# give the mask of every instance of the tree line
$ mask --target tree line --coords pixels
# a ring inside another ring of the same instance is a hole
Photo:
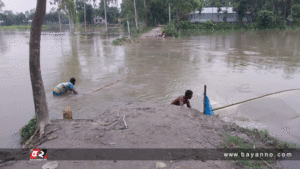
[[[183,20],[187,20],[190,13],[197,10],[201,12],[202,8],[207,7],[217,7],[219,12],[221,11],[221,7],[233,7],[234,11],[236,11],[238,21],[241,23],[246,16],[251,16],[253,22],[260,22],[269,21],[273,23],[282,24],[286,24],[287,20],[293,21],[299,25],[300,11],[300,0],[123,0],[121,16],[131,21],[135,21],[137,26],[138,24],[137,22],[143,23],[147,29],[148,25],[165,24],[169,22],[169,16],[171,16],[171,21],[172,21],[179,26],[179,21]],[[139,28],[136,26],[137,30]]]
[[[86,22],[89,24],[93,23],[93,18],[96,16],[100,16],[104,19],[104,0],[101,1],[98,6],[96,4],[92,5],[87,3],[85,4],[86,8],[86,17],[84,17],[84,2],[77,0],[78,1],[70,0],[64,0],[59,3],[55,1],[51,2],[52,7],[50,12],[45,14],[43,21],[45,25],[50,22],[57,22],[61,21],[62,24],[69,24],[69,22],[73,22],[73,24],[82,23]],[[0,21],[2,26],[17,25],[28,24],[28,20],[33,20],[34,14],[35,16],[36,8],[29,10],[24,13],[22,12],[18,13],[14,13],[10,10],[6,10],[0,13]],[[119,11],[116,7],[108,7],[109,1],[106,3],[107,15],[107,22],[112,23],[118,23]],[[0,8],[4,7],[4,3],[0,1]],[[57,8],[53,8],[55,4]]]
[[[179,27],[179,21],[187,19],[190,13],[197,10],[201,12],[202,7],[218,7],[220,12],[222,7],[233,7],[237,14],[239,22],[242,22],[243,18],[250,15],[254,22],[256,22],[258,17],[262,18],[267,14],[269,20],[278,24],[285,24],[287,20],[293,21],[299,25],[300,23],[300,0],[123,0],[121,6],[121,14],[116,7],[109,7],[109,4],[114,0],[101,0],[98,5],[92,0],[89,2],[94,2],[94,5],[88,4],[89,0],[85,2],[78,0],[54,0],[52,5],[57,5],[57,9],[53,8],[50,13],[47,13],[44,18],[44,24],[51,22],[59,22],[59,14],[62,24],[66,24],[70,23],[74,24],[87,22],[88,24],[93,22],[94,16],[100,16],[105,19],[105,12],[106,14],[106,19],[108,23],[118,23],[118,18],[121,17],[135,24],[136,30],[141,23],[145,28],[159,24],[165,24],[169,22],[171,15],[171,20],[175,22]],[[12,11],[7,10],[0,14],[0,20],[2,21],[2,25],[16,25],[28,23],[28,20],[32,20],[35,13],[35,8],[28,11],[14,14]],[[86,7],[86,17],[84,14],[84,3]],[[5,4],[0,1],[0,8]],[[126,22],[123,22],[125,27]]]

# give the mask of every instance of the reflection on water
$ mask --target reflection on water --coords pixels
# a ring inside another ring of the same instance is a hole
[[[90,34],[86,36],[72,35],[67,34],[59,36],[49,35],[42,35],[41,50],[41,58],[42,72],[51,118],[62,118],[62,110],[67,106],[71,106],[74,118],[94,118],[104,111],[108,106],[126,102],[156,102],[166,104],[170,104],[172,100],[180,95],[184,94],[185,90],[190,89],[194,91],[194,96],[191,102],[192,107],[202,110],[203,85],[207,85],[208,95],[214,108],[245,100],[254,97],[286,89],[297,88],[300,81],[299,70],[300,50],[299,52],[300,38],[299,33],[287,31],[258,32],[246,32],[221,35],[200,36],[178,39],[140,40],[140,43],[122,46],[112,46],[110,42],[121,36],[117,34],[104,35],[98,34]],[[12,145],[8,141],[14,139],[11,135],[16,132],[34,116],[34,110],[29,73],[29,59],[28,33],[19,33],[12,35],[0,34],[0,73],[1,77],[0,116],[0,134],[4,136],[0,141],[1,147],[8,147]],[[78,96],[72,94],[58,98],[52,97],[52,90],[59,83],[68,81],[72,76],[77,79],[75,87],[79,92]],[[94,93],[90,92],[134,73],[138,75]],[[244,123],[248,121],[241,119]]]

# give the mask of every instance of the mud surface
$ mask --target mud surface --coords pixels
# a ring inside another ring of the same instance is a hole
[[[56,120],[52,121],[52,125],[47,126],[45,133],[58,128],[60,129],[48,135],[48,138],[58,137],[42,144],[37,148],[213,148],[220,147],[220,144],[223,140],[219,133],[229,132],[229,127],[230,123],[224,122],[216,117],[205,116],[196,110],[186,108],[182,108],[172,105],[161,105],[149,103],[139,103],[140,104],[117,105],[110,108],[93,120]],[[58,161],[58,168],[99,168],[100,165],[103,168],[155,168],[156,161],[62,161]],[[242,168],[235,165],[233,161],[203,161],[199,160],[195,161],[164,161],[168,168],[230,168]],[[6,164],[5,169],[10,168],[18,169],[31,168],[41,168],[47,161],[39,162],[18,161],[15,163],[11,162]],[[128,128],[127,129],[123,120],[124,114],[126,123]],[[239,133],[234,134],[239,135]]]
[[[162,29],[162,28],[163,27],[159,26],[146,33],[140,36],[140,38],[144,39],[151,38],[163,38],[161,37],[162,35],[162,31],[161,33]]]

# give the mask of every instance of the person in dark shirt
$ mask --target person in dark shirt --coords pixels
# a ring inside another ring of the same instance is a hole
[[[184,106],[182,105],[187,104],[187,107],[190,108],[191,108],[189,100],[192,98],[193,94],[194,93],[190,90],[188,90],[186,91],[184,96],[180,96],[174,100],[171,104],[179,106]]]

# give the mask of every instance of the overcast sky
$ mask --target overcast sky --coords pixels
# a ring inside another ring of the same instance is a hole
[[[12,13],[22,12],[29,11],[31,9],[36,8],[36,6],[37,0],[2,0],[3,3],[4,1],[5,6],[2,10],[2,11],[7,10],[11,10],[14,12]],[[57,5],[52,5],[51,6],[50,1],[54,1],[52,0],[45,0],[47,1],[46,10],[47,13],[50,12],[51,8],[53,7],[57,7]],[[100,1],[101,0],[96,0],[97,7],[98,5]],[[119,5],[120,3],[123,0],[118,0]],[[93,3],[88,3],[91,4]]]

